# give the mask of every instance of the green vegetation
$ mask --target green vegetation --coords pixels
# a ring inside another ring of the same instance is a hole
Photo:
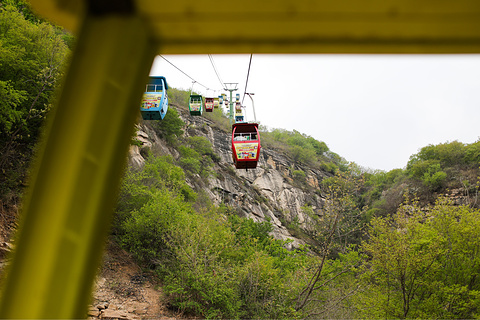
[[[477,198],[479,190],[480,160],[479,156],[480,140],[469,145],[454,141],[435,145],[430,145],[423,148],[416,154],[412,155],[405,169],[395,169],[388,172],[378,171],[364,173],[366,189],[363,194],[365,204],[369,206],[371,214],[385,216],[393,214],[403,201],[404,195],[417,196],[423,205],[433,204],[439,194],[444,194],[452,190],[461,190],[467,197],[467,203],[478,208]]]
[[[55,95],[55,91],[62,77],[70,52],[69,46],[73,43],[72,36],[57,28],[35,17],[26,1],[10,0],[0,3],[0,195],[2,203],[15,202],[16,195],[20,194],[23,186],[27,179],[27,169],[34,152],[44,120],[50,109]]]
[[[181,156],[179,161],[181,166],[186,170],[191,173],[195,174],[199,174],[203,177],[206,177],[212,173],[212,168],[215,160],[218,162],[219,157],[213,152],[212,146],[210,142],[207,138],[203,137],[189,137],[186,141],[186,145],[181,145],[178,149]]]
[[[457,141],[453,142],[427,146],[421,149],[420,152],[410,157],[406,171],[409,176],[418,180],[422,181],[424,185],[432,191],[438,191],[444,189],[449,181],[447,180],[454,180],[459,172],[468,168],[478,168],[480,164],[479,152],[480,140],[470,145],[461,143]],[[448,178],[449,175],[444,171],[448,170],[450,174],[450,178]]]
[[[208,318],[412,318],[475,318],[480,312],[480,283],[478,279],[480,211],[469,206],[456,206],[443,198],[426,210],[418,201],[406,201],[391,215],[383,217],[371,212],[364,204],[366,199],[381,198],[382,190],[390,189],[398,183],[403,184],[410,179],[404,169],[363,174],[355,166],[322,181],[321,190],[327,204],[320,213],[306,204],[303,211],[312,218],[313,230],[310,236],[314,241],[311,246],[288,251],[285,242],[274,240],[270,234],[272,227],[268,221],[260,223],[236,216],[232,207],[206,205],[195,211],[196,194],[185,182],[185,173],[171,158],[150,156],[141,172],[127,172],[118,206],[115,233],[119,242],[147,267],[154,271],[165,284],[164,288],[171,305],[182,311]],[[199,137],[191,137],[185,141],[186,158],[210,157],[212,153],[211,144]],[[301,170],[294,173],[297,179],[304,178]]]
[[[174,107],[170,107],[167,112],[167,113],[162,121],[153,121],[153,127],[156,132],[161,138],[165,139],[168,143],[172,145],[176,143],[179,138],[183,135],[183,129],[184,123],[179,117],[178,112]]]
[[[331,152],[325,143],[318,141],[312,137],[301,133],[295,130],[291,131],[280,129],[274,129],[270,131],[266,130],[261,130],[261,136],[262,146],[266,148],[273,149],[286,153],[293,161],[295,163],[321,168],[331,173],[335,173],[337,170],[346,171],[348,166],[347,162],[335,153]]]
[[[219,129],[229,134],[231,134],[232,130],[232,124],[231,124],[229,119],[226,114],[221,107],[217,109],[214,109],[213,112],[204,112],[203,116],[213,121],[214,121],[214,126]]]
[[[179,172],[177,182],[168,186],[159,182],[147,184],[154,187],[147,198],[141,191],[136,197],[122,196],[141,206],[118,206],[131,208],[118,213],[123,219],[118,230],[119,241],[168,285],[164,288],[172,305],[183,311],[209,318],[389,318],[431,317],[444,318],[475,317],[478,313],[480,295],[476,284],[476,234],[470,242],[460,237],[474,231],[480,212],[472,207],[459,207],[445,201],[433,204],[434,194],[461,187],[476,196],[478,192],[478,142],[468,145],[456,142],[425,147],[412,157],[405,169],[368,172],[330,152],[325,144],[298,132],[274,129],[262,133],[262,146],[285,152],[297,165],[327,170],[335,175],[322,179],[319,190],[313,190],[306,182],[306,172],[292,165],[291,176],[296,186],[316,193],[325,200],[324,208],[314,209],[308,204],[303,205],[302,210],[309,218],[309,230],[301,230],[297,219],[287,225],[309,243],[307,247],[288,251],[285,243],[270,237],[271,225],[267,222],[258,223],[236,216],[234,208],[214,206],[208,201],[199,202],[196,193],[183,182],[185,176],[207,177],[218,160],[209,141],[202,137],[183,138],[180,130],[176,132],[173,145],[181,156],[176,161],[171,158],[149,158],[144,170]],[[217,127],[229,131],[228,120],[220,109],[208,116]],[[169,128],[168,121],[177,121],[176,128],[184,126],[175,114],[162,125]],[[405,197],[417,195],[419,200],[413,203],[405,202]],[[154,177],[151,173],[138,172],[133,175]],[[468,256],[474,260],[470,263],[464,263]],[[159,174],[156,179],[171,179]],[[439,304],[443,310],[434,310]],[[159,135],[168,136],[160,130]],[[431,209],[424,209],[430,203]]]
[[[299,286],[303,283],[300,272],[311,258],[302,250],[289,251],[285,249],[282,242],[274,239],[268,234],[271,229],[269,222],[258,223],[235,216],[232,209],[225,207],[203,208],[202,212],[195,213],[192,204],[196,194],[185,184],[182,170],[173,164],[171,157],[149,157],[143,170],[136,172],[128,172],[124,181],[119,203],[116,224],[116,233],[120,243],[145,265],[154,270],[167,285],[163,288],[170,298],[170,303],[184,312],[192,312],[210,318],[295,318],[296,314],[292,307],[292,303]]]
[[[420,208],[417,202],[403,204],[392,218],[376,218],[372,221],[368,240],[363,245],[363,249],[370,258],[364,265],[365,271],[364,278],[368,286],[368,292],[359,299],[363,316],[369,318],[399,318],[450,319],[470,319],[478,317],[480,309],[480,280],[478,276],[478,267],[480,260],[479,243],[480,211],[464,206],[455,206],[446,199],[440,199],[428,212]]]
[[[168,92],[169,99],[169,103],[176,105],[183,106],[188,106],[190,94],[188,91],[183,90],[175,88],[169,87]],[[167,80],[167,85],[168,83],[168,78]]]

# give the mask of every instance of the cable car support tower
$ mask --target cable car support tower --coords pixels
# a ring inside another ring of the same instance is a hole
[[[235,122],[234,120],[233,101],[232,92],[238,90],[237,85],[238,87],[238,83],[224,83],[225,87],[224,90],[230,92],[230,96],[229,105],[230,109],[229,114],[230,124],[234,123]]]

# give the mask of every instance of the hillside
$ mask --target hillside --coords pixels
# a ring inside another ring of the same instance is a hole
[[[308,203],[315,210],[320,210],[323,205],[324,199],[320,193],[311,192],[318,189],[323,178],[333,176],[330,172],[296,163],[285,154],[265,147],[262,149],[258,167],[252,170],[235,170],[232,162],[230,134],[224,131],[212,120],[206,117],[191,117],[186,108],[173,105],[179,112],[179,116],[185,124],[183,138],[186,142],[193,137],[205,137],[211,144],[216,158],[211,169],[214,173],[203,179],[199,174],[187,175],[187,183],[203,196],[216,205],[223,204],[234,207],[240,216],[252,219],[257,222],[270,221],[274,227],[273,233],[277,239],[285,240],[289,239],[293,241],[293,245],[298,245],[301,241],[293,237],[286,228],[295,220],[302,229],[308,229],[309,219],[302,208]],[[132,146],[130,156],[130,164],[140,166],[146,159],[142,156],[148,149],[159,155],[169,155],[175,158],[181,157],[177,150],[158,138],[154,131],[149,123],[144,122],[138,126],[136,139],[142,142],[142,146]],[[294,172],[302,172],[306,174],[300,178],[294,176]]]
[[[171,104],[170,108],[175,108],[184,124],[182,128],[183,134],[179,139],[186,141],[191,137],[204,137],[211,142],[216,158],[211,175],[203,177],[199,174],[187,175],[187,182],[203,198],[202,203],[222,204],[233,207],[238,215],[259,222],[271,222],[273,227],[271,233],[276,239],[286,240],[289,248],[301,246],[305,242],[291,234],[287,227],[295,221],[302,228],[308,229],[309,216],[305,214],[302,208],[307,202],[320,209],[324,200],[320,195],[307,191],[318,187],[320,180],[333,174],[321,170],[299,165],[293,166],[288,164],[292,161],[285,154],[263,148],[259,165],[256,170],[235,170],[232,164],[230,138],[229,134],[221,129],[218,123],[206,117],[191,117],[185,107]],[[152,273],[139,267],[132,256],[117,246],[114,239],[108,247],[105,253],[104,263],[97,279],[93,302],[89,309],[89,318],[111,317],[124,319],[151,318],[190,318],[180,310],[169,310],[168,299],[161,291],[161,284]],[[143,121],[137,126],[135,144],[130,147],[129,166],[136,171],[144,166],[148,154],[152,153],[158,156],[171,156],[179,159],[178,144],[174,147],[165,140],[160,138],[155,129],[155,125],[148,121]],[[303,181],[295,183],[292,173],[295,169],[307,173]]]
[[[360,275],[370,273],[365,253],[375,256],[375,250],[362,241],[376,239],[374,229],[393,219],[395,225],[405,224],[396,216],[404,210],[418,212],[412,218],[440,210],[435,203],[439,196],[446,195],[450,204],[440,204],[446,208],[478,207],[478,170],[475,166],[477,144],[467,145],[456,142],[426,147],[412,157],[404,170],[370,172],[348,163],[320,143],[312,144],[310,137],[298,133],[275,129],[271,132],[262,132],[262,150],[258,168],[253,170],[235,170],[232,163],[228,120],[219,112],[201,117],[190,116],[186,107],[178,103],[171,103],[169,117],[162,121],[140,121],[131,144],[128,169],[120,197],[111,237],[97,280],[88,314],[90,318],[136,319],[157,317],[162,319],[204,317],[213,311],[212,317],[281,317],[347,318],[375,314],[362,311],[362,305],[369,302],[366,288],[373,285],[360,279]],[[4,226],[2,253],[10,251],[10,222]],[[230,305],[235,296],[225,288],[238,285],[242,305]],[[417,196],[412,208],[402,206],[405,197]],[[152,219],[168,219],[150,234],[146,233],[156,222]],[[196,260],[203,249],[206,256],[199,260],[207,264],[199,270]],[[153,208],[170,208],[160,215],[148,209],[153,200]],[[412,219],[421,223],[408,225],[407,229],[425,228],[421,220]],[[239,278],[226,281],[225,276],[237,271]],[[467,296],[467,300],[474,305],[467,310],[476,310],[476,302]],[[302,296],[310,287],[315,290],[309,296]],[[325,301],[319,305],[312,302],[319,298]],[[191,254],[180,256],[186,250],[193,250]],[[278,308],[269,309],[274,300]],[[475,219],[468,223],[473,225],[480,221]],[[402,239],[402,243],[419,240]],[[217,296],[206,299],[204,294]],[[475,216],[478,211],[466,212]],[[170,260],[170,254],[179,261]],[[289,289],[280,295],[286,285]],[[459,229],[462,234],[470,232]]]
[[[231,213],[259,224],[265,223],[272,227],[265,230],[283,246],[291,250],[303,247],[306,243],[316,244],[309,235],[315,233],[313,217],[322,211],[326,198],[319,190],[321,181],[326,178],[333,177],[332,173],[315,166],[309,166],[294,160],[283,150],[274,150],[264,146],[257,169],[249,170],[235,170],[232,163],[231,152],[231,137],[225,124],[226,118],[193,117],[188,114],[188,109],[183,106],[171,104],[169,113],[178,113],[178,118],[160,122],[140,121],[130,149],[129,160],[130,171],[142,170],[151,157],[166,157],[171,159],[184,170],[186,182],[198,195],[193,207],[201,214],[211,206],[231,208]],[[188,308],[183,309],[172,308],[170,304],[171,299],[159,291],[151,291],[152,287],[161,288],[161,281],[148,269],[138,267],[133,259],[135,255],[127,253],[116,244],[119,240],[114,237],[105,254],[105,261],[94,292],[94,302],[90,307],[89,316],[100,317],[108,312],[97,310],[108,305],[110,314],[125,319],[155,316],[189,318]],[[204,146],[205,151],[201,158],[203,168],[195,168],[189,161],[181,162],[186,159],[184,146],[192,147],[193,143],[204,143],[211,142],[211,150]],[[160,127],[171,122],[176,123],[179,127],[174,139]],[[147,288],[130,280],[139,276],[144,277]],[[114,226],[114,234],[118,227]],[[150,296],[145,292],[150,290]]]

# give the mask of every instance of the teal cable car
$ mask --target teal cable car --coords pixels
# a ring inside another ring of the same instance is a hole
[[[140,111],[141,109],[142,118],[145,120],[162,120],[165,116],[167,112],[168,108],[168,97],[167,93],[168,87],[167,82],[165,77],[161,76],[150,77],[143,96]]]
[[[190,95],[189,103],[189,107],[190,115],[195,116],[201,116],[203,112],[203,97],[200,95]]]

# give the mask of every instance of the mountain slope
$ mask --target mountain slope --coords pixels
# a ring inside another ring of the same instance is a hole
[[[205,117],[194,117],[189,115],[187,109],[177,106],[171,106],[177,109],[181,118],[185,124],[183,140],[192,137],[205,137],[211,142],[214,152],[218,157],[213,167],[213,174],[206,179],[201,178],[198,174],[188,176],[187,181],[196,191],[205,194],[215,205],[224,204],[236,208],[239,215],[245,217],[250,218],[257,222],[270,221],[274,227],[273,232],[275,238],[284,240],[291,239],[293,246],[298,246],[302,241],[293,237],[286,227],[294,223],[302,229],[308,230],[310,217],[301,209],[307,204],[316,212],[320,212],[325,200],[317,190],[322,179],[333,175],[329,172],[319,169],[310,168],[296,163],[286,155],[267,148],[262,148],[258,165],[256,169],[246,170],[238,170],[234,168],[231,152],[231,138],[230,134],[221,129],[215,122]],[[144,121],[138,127],[136,140],[143,142],[141,146],[132,146],[130,152],[130,165],[139,166],[145,161],[146,148],[159,155],[170,155],[177,159],[181,157],[177,150],[169,145],[163,140],[159,139],[150,123]],[[300,170],[306,174],[302,179],[296,178],[292,173]]]

